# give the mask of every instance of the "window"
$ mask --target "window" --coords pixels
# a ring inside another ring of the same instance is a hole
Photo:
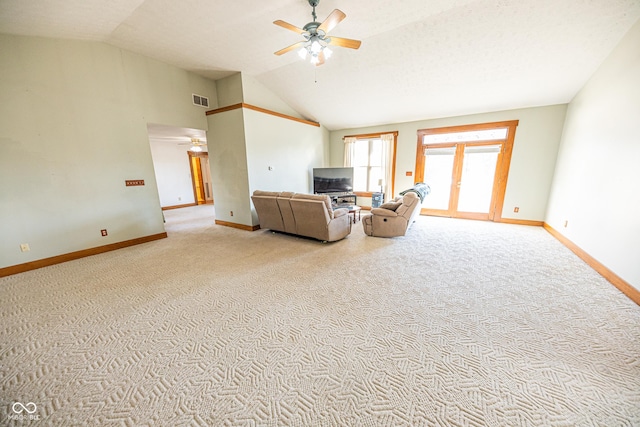
[[[475,142],[499,140],[507,140],[508,128],[504,128],[477,130],[464,131],[445,133],[425,134],[423,138],[423,144],[438,144],[447,143],[470,142]]]
[[[344,136],[345,148],[344,166],[354,168],[354,192],[364,196],[369,196],[375,192],[382,192],[388,198],[392,197],[395,173],[395,153],[398,131],[384,134],[373,134],[349,136]]]
[[[355,144],[355,148],[353,164],[354,170],[354,187],[355,191],[364,192],[375,192],[380,191],[379,179],[383,179],[382,166],[382,140],[378,138],[367,140],[365,139],[357,140]]]

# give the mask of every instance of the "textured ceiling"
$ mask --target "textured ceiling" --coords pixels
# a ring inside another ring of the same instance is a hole
[[[279,57],[272,53],[301,39],[296,34],[271,24],[279,18],[300,27],[311,20],[311,9],[306,0],[236,0],[232,1],[198,0],[0,0],[0,32],[4,33],[100,41],[145,55],[215,79],[240,71],[253,76],[307,118],[318,121],[330,129],[337,129],[569,102],[640,16],[640,0],[404,0],[400,2],[361,0],[322,0],[317,8],[318,20],[322,21],[335,7],[348,15],[331,33],[336,36],[359,39],[364,43],[359,50],[335,48],[333,56],[320,68],[301,60],[294,51]]]

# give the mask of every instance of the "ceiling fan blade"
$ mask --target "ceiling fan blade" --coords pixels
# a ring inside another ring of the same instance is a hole
[[[273,22],[273,23],[284,28],[302,35],[306,31],[293,25],[281,20],[277,20]]]
[[[321,51],[318,55],[318,62],[314,65],[318,66],[323,65],[325,62],[325,56],[324,51]]]
[[[357,49],[361,46],[361,42],[362,41],[358,40],[336,37],[331,36],[330,39],[329,45],[338,46],[353,49]]]
[[[303,47],[305,43],[305,41],[301,41],[275,52],[275,55],[281,55],[288,52],[300,47]]]
[[[318,30],[321,30],[327,33],[332,30],[335,26],[343,20],[347,16],[343,12],[338,9],[334,9],[331,13],[325,20],[318,28]]]

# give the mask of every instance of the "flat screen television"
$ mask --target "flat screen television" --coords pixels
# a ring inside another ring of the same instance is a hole
[[[353,167],[338,167],[336,168],[314,168],[313,171],[314,193],[318,194],[337,193],[353,193],[353,184],[354,172]]]

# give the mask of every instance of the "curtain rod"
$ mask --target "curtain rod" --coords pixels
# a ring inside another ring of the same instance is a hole
[[[358,139],[363,139],[375,137],[380,137],[381,135],[388,134],[392,134],[397,137],[399,132],[397,131],[393,131],[389,132],[383,132],[366,134],[354,135],[347,135],[342,137],[342,141],[346,138],[352,138],[354,137]]]

